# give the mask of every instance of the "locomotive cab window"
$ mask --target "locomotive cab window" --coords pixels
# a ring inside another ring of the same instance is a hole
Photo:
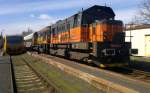
[[[73,23],[74,26],[72,27],[78,27],[80,24],[81,20],[80,16],[82,15],[80,14],[75,14],[74,17],[74,25]]]
[[[78,17],[77,13],[74,17],[74,27],[77,27],[78,25]]]

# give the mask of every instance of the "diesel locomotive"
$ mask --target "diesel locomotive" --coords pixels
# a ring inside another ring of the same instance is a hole
[[[66,58],[72,59],[76,59],[84,61],[91,62],[101,67],[112,67],[128,65],[130,54],[129,49],[130,51],[131,46],[130,42],[125,42],[125,34],[123,31],[123,22],[119,20],[115,20],[115,14],[111,7],[95,5],[87,9],[81,11],[63,20],[60,20],[50,26],[48,26],[41,30],[33,34],[32,43],[32,44],[31,48],[40,52],[48,53],[52,55],[57,55],[62,56]]]

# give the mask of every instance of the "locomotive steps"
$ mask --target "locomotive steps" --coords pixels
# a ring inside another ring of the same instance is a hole
[[[28,51],[28,54],[33,56],[37,58],[39,58],[43,60],[47,63],[54,66],[67,73],[77,77],[83,80],[84,80],[90,84],[103,91],[107,93],[139,93],[138,91],[131,89],[128,88],[120,85],[118,84],[116,84],[110,81],[100,78],[97,77],[92,75],[79,70],[68,66],[58,62],[56,62],[53,60],[39,55],[30,53]]]

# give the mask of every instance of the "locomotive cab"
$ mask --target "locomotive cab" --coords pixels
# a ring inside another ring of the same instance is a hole
[[[90,42],[92,43],[93,47],[93,52],[91,56],[92,56],[92,60],[94,60],[94,62],[102,67],[104,67],[108,65],[108,67],[110,67],[114,65],[117,66],[123,65],[127,65],[129,60],[129,55],[130,55],[129,51],[130,47],[130,43],[125,42],[125,33],[123,31],[123,25],[122,21],[116,20],[105,20],[101,21],[97,21],[91,25],[90,36]]]

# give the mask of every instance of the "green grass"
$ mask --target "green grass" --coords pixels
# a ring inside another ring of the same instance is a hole
[[[130,59],[131,57],[131,61],[136,62],[138,61],[143,62],[150,62],[150,58],[138,57],[131,56]]]
[[[47,64],[41,60],[39,59],[33,58],[35,57],[31,57],[28,55],[21,55],[24,56],[29,63],[39,71],[50,80],[60,89],[61,92],[62,90],[62,93],[98,93],[101,91],[96,88],[92,86],[86,82],[80,79],[73,76],[69,75],[66,73],[60,70],[59,69],[52,66],[48,64]]]

